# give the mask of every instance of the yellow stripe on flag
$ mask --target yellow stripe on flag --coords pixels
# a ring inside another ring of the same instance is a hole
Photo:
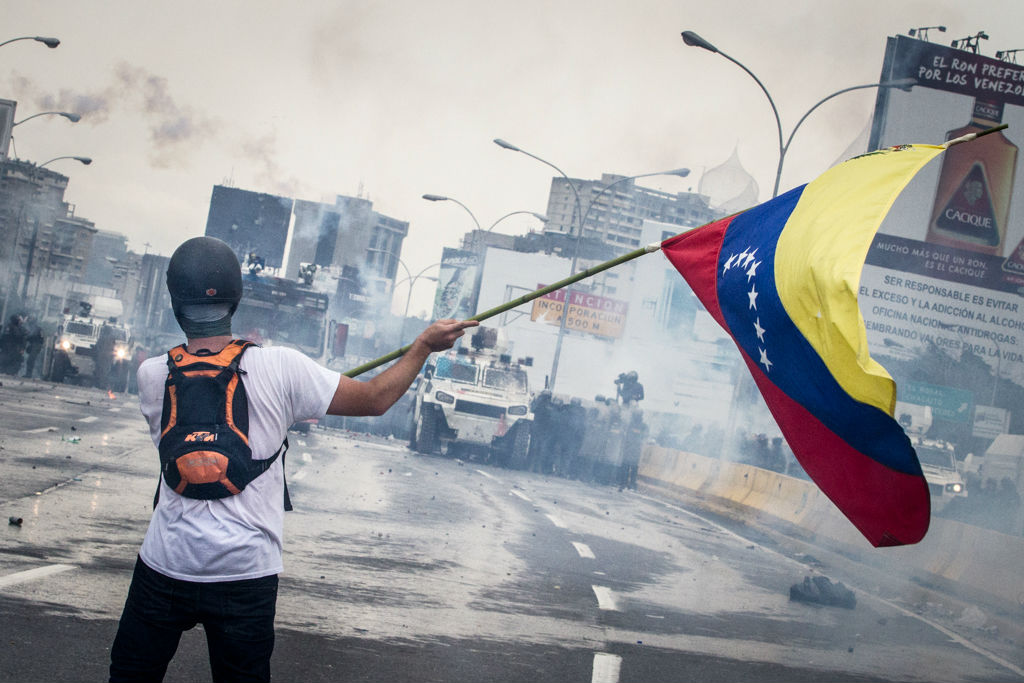
[[[944,150],[941,146],[911,145],[857,157],[834,167],[807,185],[779,238],[775,258],[776,285],[781,302],[793,322],[821,357],[836,380],[853,399],[878,407],[893,416],[896,396],[895,384],[886,370],[870,357],[864,321],[857,303],[858,286],[863,265],[874,235],[899,194],[922,167]]]

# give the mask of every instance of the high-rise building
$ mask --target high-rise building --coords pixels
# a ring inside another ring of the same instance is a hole
[[[627,176],[603,174],[600,180],[567,179],[560,177],[553,177],[546,214],[548,218],[544,232],[575,236],[580,221],[584,222],[583,237],[597,239],[615,248],[625,251],[640,246],[643,220],[652,220],[682,227],[694,227],[711,221],[724,214],[711,208],[708,197],[692,192],[669,193],[640,186]],[[573,187],[578,191],[581,216],[577,216],[576,196]]]
[[[356,268],[365,276],[372,276],[393,281],[397,273],[403,240],[408,233],[409,223],[373,211],[372,204],[368,199],[338,195],[334,204],[295,200],[295,217],[286,272],[286,277],[297,277],[301,263],[313,264],[322,268]]]
[[[294,200],[290,198],[216,185],[212,192],[205,234],[222,240],[230,245],[242,263],[251,254],[259,256],[267,267],[281,268],[284,264],[284,255]]]

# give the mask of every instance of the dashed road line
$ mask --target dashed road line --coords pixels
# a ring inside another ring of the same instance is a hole
[[[533,501],[529,497],[517,490],[513,489],[509,492],[527,502],[532,503]]]
[[[84,417],[77,420],[78,422],[89,423],[94,422],[98,420],[98,417],[94,416],[86,416],[88,417]]]
[[[599,609],[607,611],[619,611],[619,608],[611,589],[605,586],[592,585],[592,589],[598,601]]]
[[[22,433],[29,434],[41,433],[51,431],[51,430],[56,431],[56,427],[41,427],[33,429],[23,430]]]
[[[589,547],[589,546],[583,543],[574,541],[572,544],[577,552],[581,558],[588,559],[596,559],[595,555]]]
[[[594,654],[593,670],[591,683],[617,683],[619,679],[621,660],[620,656],[608,653],[599,652]]]
[[[54,564],[14,573],[0,577],[0,589],[6,588],[14,585],[42,578],[76,568],[74,565],[60,564]]]
[[[546,514],[546,516],[556,527],[564,529],[568,528],[565,522],[564,522],[558,518],[551,514]]]
[[[479,469],[475,469],[474,471],[489,479],[497,481],[497,478],[485,471]]]

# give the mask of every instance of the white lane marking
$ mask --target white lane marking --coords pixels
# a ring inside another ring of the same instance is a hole
[[[474,470],[483,476],[493,480],[498,480],[494,476],[482,470],[478,469]]]
[[[1024,668],[1019,667],[997,655],[976,645],[937,623],[921,615],[908,610],[885,598],[871,595],[862,589],[867,598],[876,600],[906,615],[932,627],[966,648],[1012,671],[1019,676],[1024,676]],[[639,496],[652,503],[672,509],[687,515],[715,528],[747,544],[753,542],[721,525],[690,510],[645,494]],[[756,544],[759,548],[775,555],[789,563],[804,567],[802,563],[776,550],[760,544]]]
[[[78,419],[79,422],[90,423],[98,420],[99,419],[95,416],[89,416],[82,418]]]
[[[23,430],[22,434],[23,433],[29,434],[46,432],[51,430],[56,431],[56,427],[42,427],[40,428],[31,429],[27,430]]]
[[[556,527],[564,529],[567,528],[566,523],[561,520],[553,515],[547,514],[546,516]]]
[[[611,589],[605,586],[592,585],[592,589],[598,601],[599,609],[607,611],[619,611],[617,603]]]
[[[76,568],[74,565],[60,564],[54,564],[23,571],[0,577],[0,589],[21,583],[42,578]]]
[[[302,452],[301,457],[303,462],[312,462],[312,458],[311,454],[307,452]]]
[[[621,657],[613,654],[599,652],[594,654],[593,670],[591,683],[618,683],[621,664]]]
[[[534,501],[522,493],[514,489],[509,492],[527,502],[531,503]]]
[[[579,542],[572,542],[572,544],[581,558],[588,559],[596,559],[595,555],[590,548],[586,544]]]
[[[110,413],[111,412],[116,413],[121,412],[122,409],[119,407],[111,407],[108,409]]]

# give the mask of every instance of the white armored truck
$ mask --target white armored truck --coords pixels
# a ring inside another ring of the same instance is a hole
[[[90,383],[98,387],[124,390],[127,386],[128,378],[127,374],[132,350],[130,329],[122,322],[123,308],[120,300],[97,296],[79,303],[79,310],[66,313],[59,324],[47,366],[44,371],[48,380],[58,382]]]
[[[452,456],[479,457],[483,460],[505,466],[521,466],[526,460],[529,447],[532,422],[527,375],[523,367],[532,364],[532,359],[513,360],[511,355],[498,344],[496,328],[480,328],[470,338],[469,349],[464,345],[438,355],[429,362],[417,389],[412,415],[410,447],[423,454],[439,452]]]

